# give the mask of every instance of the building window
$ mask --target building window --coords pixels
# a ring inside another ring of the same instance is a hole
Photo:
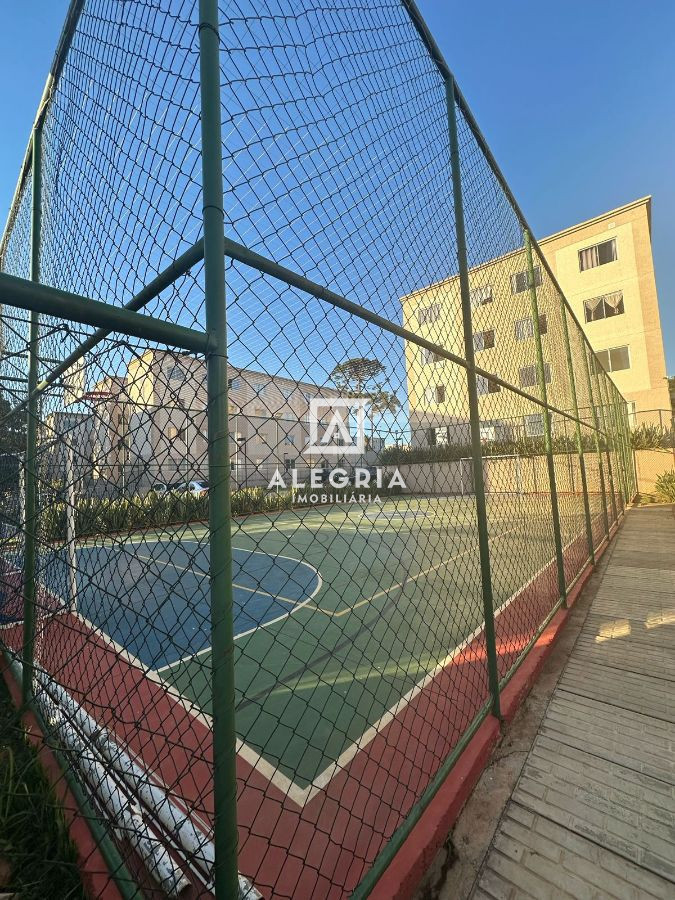
[[[485,420],[480,423],[479,427],[480,439],[484,442],[501,440],[502,428],[502,424],[501,420]]]
[[[293,434],[287,434],[285,439],[286,443],[290,445],[295,446],[296,440],[296,436]]]
[[[309,403],[310,402],[312,398],[312,394],[306,391],[303,391],[302,394],[305,401],[305,402]]]
[[[434,322],[440,318],[440,304],[436,303],[418,310],[418,322],[420,326]]]
[[[168,377],[169,381],[184,381],[186,376],[186,371],[182,365],[178,364],[174,364],[168,371]]]
[[[613,372],[630,368],[630,354],[628,346],[622,346],[599,351],[596,351],[596,356],[598,361],[606,372]],[[600,370],[596,363],[594,366],[594,373],[597,374]]]
[[[536,365],[530,365],[519,369],[519,375],[520,387],[524,388],[536,386],[538,382],[537,375],[537,369]],[[551,369],[549,363],[544,363],[544,379],[547,384],[551,383]]]
[[[496,382],[491,379],[479,375],[476,377],[477,393],[480,395],[491,394],[499,392],[501,390],[501,386]]]
[[[237,390],[241,388],[241,377],[234,377],[229,379],[228,380],[228,390]]]
[[[432,351],[426,348],[421,348],[420,350],[421,364],[423,365],[436,364],[443,361],[443,357]]]
[[[529,286],[528,281],[528,271],[527,270],[516,273],[511,276],[511,284],[512,294],[516,294],[521,293],[527,290]],[[538,265],[533,268],[535,286],[538,286],[542,284],[542,280],[541,267]]]
[[[618,291],[606,294],[584,301],[584,314],[586,323],[624,314],[624,308],[623,295],[622,291]]]
[[[534,336],[533,320],[530,316],[522,319],[516,320],[515,325],[515,338],[520,341]],[[539,327],[540,335],[547,334],[547,318],[546,314],[539,314]]]
[[[289,387],[281,386],[280,391],[285,400],[289,401],[294,397],[295,387]]]
[[[617,260],[616,239],[612,239],[593,245],[578,252],[579,262],[579,270],[584,271]]]
[[[441,385],[434,387],[427,387],[424,392],[425,400],[428,405],[432,405],[435,403],[440,404],[445,402],[445,386]]]
[[[477,287],[470,290],[470,299],[471,307],[473,308],[493,302],[492,290],[491,286],[484,286],[482,287]]]
[[[533,414],[524,415],[524,427],[526,436],[531,437],[543,436],[544,432],[543,413],[535,413]]]
[[[479,351],[495,348],[495,333],[494,329],[489,329],[480,332],[474,333],[473,337],[474,345],[474,350]]]

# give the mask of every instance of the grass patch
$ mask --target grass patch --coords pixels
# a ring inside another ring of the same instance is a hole
[[[2,677],[0,677],[0,892],[13,893],[24,900],[62,900],[86,897],[80,878],[75,849],[70,840],[60,804],[40,765],[35,749],[27,743],[24,730]]]

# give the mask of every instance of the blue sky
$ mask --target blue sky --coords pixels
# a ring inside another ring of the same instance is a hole
[[[653,247],[669,373],[675,373],[675,255],[671,248],[675,235],[675,172],[672,161],[675,138],[675,85],[672,36],[675,31],[675,5],[669,0],[652,0],[648,5],[619,0],[607,5],[570,0],[565,4],[546,4],[524,0],[509,4],[496,0],[471,3],[440,0],[418,0],[422,10],[536,235],[545,235],[643,195],[653,194]],[[34,0],[29,4],[7,4],[0,34],[0,105],[6,116],[0,151],[0,216],[4,221],[30,128],[67,7],[65,0]]]

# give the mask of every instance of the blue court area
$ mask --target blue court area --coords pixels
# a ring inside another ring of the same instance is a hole
[[[159,669],[210,648],[210,602],[208,578],[209,554],[208,544],[193,540],[143,540],[78,546],[75,551],[75,569],[76,595],[71,606],[72,583],[65,549],[40,554],[38,566],[38,618],[72,608],[150,668]],[[235,637],[240,637],[285,617],[308,601],[318,590],[320,583],[318,572],[308,563],[287,556],[273,555],[257,550],[233,549],[233,592]],[[21,606],[7,593],[0,595],[0,614],[6,621],[21,618]],[[22,562],[17,556],[12,562],[19,570]]]

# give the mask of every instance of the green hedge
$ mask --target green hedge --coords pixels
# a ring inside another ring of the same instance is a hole
[[[387,447],[379,454],[378,465],[403,465],[417,463],[431,463],[455,461],[464,458],[471,458],[472,450],[469,444],[450,444],[407,448]],[[543,437],[515,440],[490,441],[482,444],[483,457],[510,455],[516,455],[522,457],[531,457],[545,455],[545,445]],[[553,436],[552,445],[554,453],[578,453],[576,436]],[[592,435],[584,434],[582,438],[582,446],[585,452],[595,451],[595,443]],[[601,435],[601,445],[604,450],[604,439]]]
[[[159,495],[151,492],[144,497],[136,496],[128,498],[81,498],[76,501],[75,518],[75,533],[77,537],[127,531],[202,520],[208,518],[208,497],[197,497],[188,493]],[[64,539],[66,535],[66,503],[56,502],[45,509],[40,515],[41,535],[46,541]]]
[[[135,496],[128,498],[83,498],[76,500],[75,533],[76,537],[122,532],[207,520],[209,514],[208,495],[195,496],[188,492],[164,494],[149,493],[145,497]],[[272,493],[261,487],[244,489],[231,493],[232,515],[272,511],[291,508],[292,503],[291,491]],[[47,541],[62,539],[66,537],[66,503],[55,502],[42,512],[41,519],[42,538]]]
[[[80,537],[118,533],[209,520],[208,494],[197,497],[189,493],[158,494],[151,492],[144,497],[136,496],[128,498],[82,498],[76,501],[75,526],[75,536]],[[233,516],[284,510],[293,508],[293,491],[287,490],[277,493],[262,487],[252,487],[233,491],[231,495],[231,511]],[[43,511],[40,518],[41,538],[46,541],[64,540],[66,536],[66,503],[54,502]],[[339,490],[326,486],[301,493],[351,493],[352,487]],[[382,497],[401,492],[396,488],[390,490],[372,488]]]

